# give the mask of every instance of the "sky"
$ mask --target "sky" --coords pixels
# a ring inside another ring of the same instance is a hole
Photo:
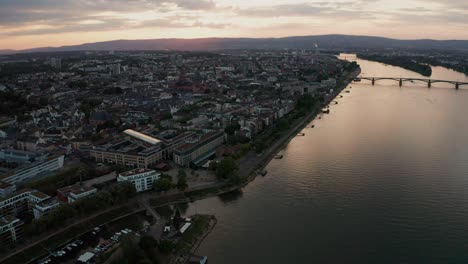
[[[59,46],[120,39],[190,38],[213,37],[276,37],[331,34],[342,34],[379,36],[403,39],[418,39],[422,38],[441,39],[468,39],[468,0],[334,0],[330,1],[272,0],[91,0],[0,0],[0,49],[23,49],[48,46]]]

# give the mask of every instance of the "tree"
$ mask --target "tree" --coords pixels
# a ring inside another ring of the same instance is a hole
[[[160,248],[161,253],[166,253],[166,254],[171,252],[175,247],[174,243],[172,241],[168,240],[162,240],[159,245],[159,250]]]
[[[167,191],[171,189],[173,186],[172,182],[170,179],[166,178],[161,178],[154,184],[153,189],[157,192]]]
[[[180,176],[178,177],[177,188],[180,190],[184,191],[188,186],[186,176],[182,176],[181,178]]]
[[[76,178],[80,180],[80,181],[85,180],[89,177],[89,169],[85,165],[81,165],[76,172]]]
[[[130,198],[134,196],[136,192],[136,190],[133,184],[129,182],[121,182],[112,186],[109,191],[112,195],[114,199],[114,203],[118,203],[125,202]]]
[[[234,179],[238,174],[239,167],[236,161],[231,157],[227,157],[218,163],[216,171],[216,176],[220,179]]]
[[[262,153],[263,151],[266,147],[266,145],[264,141],[260,139],[259,139],[255,141],[254,146],[255,144],[255,149],[256,153]]]
[[[141,237],[139,244],[140,248],[141,248],[145,251],[149,251],[153,249],[158,246],[157,240],[155,240],[152,236],[146,235],[145,235]]]
[[[240,129],[240,125],[236,122],[234,122],[232,123],[225,128],[225,132],[229,135],[234,135],[236,131]]]
[[[278,122],[278,128],[283,131],[288,129],[289,128],[289,124],[288,119],[287,121],[284,117],[282,120],[281,118]]]
[[[208,170],[212,171],[216,171],[218,162],[214,160],[210,161],[209,165]]]
[[[178,172],[178,178],[185,177],[187,177],[187,175],[184,169],[179,169]]]

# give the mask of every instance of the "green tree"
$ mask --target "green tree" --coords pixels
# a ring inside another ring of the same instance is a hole
[[[227,157],[218,163],[216,171],[216,176],[220,179],[235,179],[238,175],[239,166],[238,165],[236,161],[231,157]]]
[[[185,177],[183,178],[187,177],[187,175],[184,169],[179,169],[178,172],[178,178]]]
[[[172,241],[168,240],[161,240],[160,245],[159,243],[159,248],[161,252],[166,254],[171,252],[175,247],[175,245]]]
[[[210,162],[209,165],[208,170],[212,171],[216,171],[218,162],[214,160]]]
[[[263,151],[266,147],[266,143],[261,139],[259,139],[255,141],[254,146],[255,144],[255,149],[256,153],[262,153]]]
[[[149,251],[153,249],[158,246],[157,240],[155,240],[152,236],[146,235],[145,235],[141,237],[139,244],[140,248],[141,248],[145,251]]]
[[[183,190],[187,189],[188,185],[187,181],[186,176],[182,176],[181,178],[180,176],[178,177],[177,188],[180,190],[185,191]]]
[[[109,191],[112,195],[114,200],[114,203],[118,204],[119,203],[125,202],[136,194],[136,190],[133,184],[129,182],[121,182],[112,186],[109,190]]]
[[[170,190],[173,186],[172,182],[170,179],[166,178],[161,178],[154,184],[153,189],[157,192],[167,191]]]
[[[288,129],[289,127],[289,123],[287,119],[283,118],[279,120],[278,123],[278,128],[283,131]]]

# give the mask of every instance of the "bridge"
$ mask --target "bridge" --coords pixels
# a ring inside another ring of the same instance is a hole
[[[468,85],[468,82],[464,82],[445,80],[428,79],[420,78],[406,78],[386,77],[358,77],[353,80],[355,81],[368,80],[372,82],[372,85],[375,85],[375,82],[381,80],[392,80],[398,82],[400,87],[403,86],[404,81],[405,82],[411,82],[418,81],[427,83],[427,86],[430,88],[432,84],[437,83],[446,83],[453,84],[457,90],[460,86],[464,85]]]

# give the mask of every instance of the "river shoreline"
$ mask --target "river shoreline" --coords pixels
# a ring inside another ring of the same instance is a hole
[[[245,173],[245,180],[241,183],[237,185],[228,185],[217,187],[214,191],[204,193],[201,195],[190,195],[190,192],[165,194],[161,195],[148,195],[147,199],[154,200],[159,200],[166,197],[165,202],[154,204],[150,203],[152,208],[158,208],[164,206],[192,202],[232,192],[232,191],[239,190],[245,187],[257,177],[256,170],[265,168],[272,159],[273,159],[277,152],[283,148],[305,127],[321,113],[320,108],[318,108],[298,120],[293,124],[291,129],[271,146],[264,151],[260,156],[254,155],[258,157],[258,159],[254,166]],[[339,86],[333,94],[327,97],[324,103],[325,106],[334,100],[352,81],[356,77],[360,74],[360,67],[357,70],[349,74],[342,79],[343,84]],[[7,260],[26,249],[31,247],[27,245],[19,251],[13,252],[9,255],[5,256],[2,260]],[[126,217],[144,210],[144,208],[135,208],[133,212],[125,214]],[[196,191],[203,191],[213,187],[196,189]],[[111,222],[124,216],[120,216],[107,222]],[[49,237],[59,234],[57,233],[52,233]],[[98,217],[103,213],[92,216],[94,217]],[[71,225],[72,226],[79,224],[79,222]],[[129,201],[129,204],[135,201]],[[62,230],[61,232],[66,232],[66,230]],[[207,233],[203,239],[208,235]]]

